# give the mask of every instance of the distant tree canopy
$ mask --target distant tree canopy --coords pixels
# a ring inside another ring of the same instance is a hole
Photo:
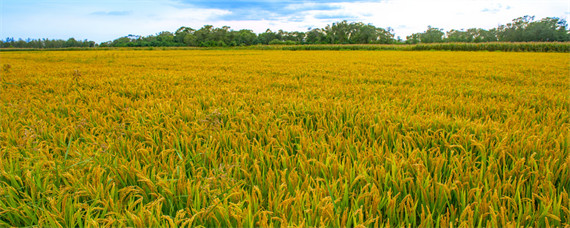
[[[215,47],[238,46],[245,46],[261,44],[268,45],[278,44],[282,45],[305,44],[384,44],[403,43],[395,39],[392,28],[384,29],[360,22],[354,22],[350,23],[345,20],[328,25],[324,28],[318,28],[310,29],[306,32],[289,32],[281,30],[275,32],[269,29],[259,35],[250,30],[244,29],[236,31],[227,26],[216,28],[211,25],[206,25],[197,30],[189,27],[181,27],[174,32],[165,31],[152,35],[146,36],[130,35],[110,41],[97,44],[93,41],[84,40],[79,42],[73,38],[67,40],[31,39],[24,40],[20,39],[8,38],[4,41],[0,41],[0,48],[56,48],[79,47],[142,47],[175,46]],[[477,28],[462,30],[452,29],[446,33],[440,28],[429,26],[426,31],[407,36],[405,43],[409,44],[426,43],[457,42],[524,42],[537,41],[544,42],[557,41],[561,42],[570,41],[570,35],[567,22],[562,18],[550,17],[535,21],[533,16],[523,16],[515,19],[510,23],[488,30]]]
[[[421,33],[415,33],[409,36],[407,36],[406,42],[411,44],[422,43],[435,43],[444,42],[444,34],[443,29],[435,28],[428,26],[428,28],[425,32]]]
[[[279,44],[283,45],[304,44],[370,44],[374,43],[389,44],[395,42],[393,33],[391,29],[378,28],[370,24],[343,21],[335,23],[322,29],[312,29],[307,32],[289,32],[281,30],[275,32],[269,29],[262,33],[256,34],[251,30],[242,30],[236,31],[227,26],[219,28],[215,28],[211,25],[206,25],[197,30],[189,27],[180,27],[174,34],[166,31],[153,35],[145,37],[131,35],[107,42],[101,43],[100,46],[119,47],[173,46],[189,46],[210,47],[241,46],[258,45],[256,44],[272,45]]]
[[[68,40],[54,39],[53,40],[47,39],[25,39],[27,40],[20,39],[16,40],[13,38],[6,38],[5,41],[0,40],[0,48],[58,48],[81,47],[95,47],[97,46],[96,42],[87,40],[79,41],[73,38],[69,38]]]
[[[505,41],[524,42],[528,41],[570,41],[570,39],[567,22],[563,19],[546,17],[538,21],[534,21],[534,16],[525,16],[514,19],[510,24],[498,26],[496,31],[498,41]]]
[[[406,42],[410,44],[421,43],[454,42],[494,42],[498,41],[503,42],[532,42],[530,41],[543,42],[556,41],[561,42],[570,41],[570,35],[567,22],[564,19],[547,17],[537,21],[535,21],[533,16],[523,16],[515,19],[510,23],[488,30],[477,28],[472,28],[465,31],[452,29],[444,36],[442,29],[432,28],[430,25],[424,33],[415,33],[407,37]]]

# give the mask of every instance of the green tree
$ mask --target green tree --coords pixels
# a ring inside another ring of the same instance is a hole
[[[328,42],[332,44],[344,44],[349,43],[350,33],[350,26],[346,20],[342,20],[344,21],[334,23],[331,25],[326,25],[325,30],[327,37]]]
[[[273,40],[277,39],[277,34],[273,32],[269,29],[268,29],[263,33],[259,34],[258,39],[258,43],[263,44],[268,44]]]
[[[195,29],[189,27],[185,27],[183,26],[178,29],[175,33],[174,41],[179,45],[196,46],[195,39],[194,35]]]
[[[160,32],[156,37],[156,40],[157,44],[152,46],[176,46],[176,44],[174,42],[174,34],[168,31],[162,31],[164,32]]]
[[[444,41],[443,37],[445,33],[442,31],[443,29],[436,28],[429,26],[428,25],[428,29],[422,33],[415,33],[407,37],[406,43],[412,44],[421,43],[433,43],[442,42]],[[454,31],[455,34],[456,32],[458,37],[465,36],[461,33],[456,31]]]
[[[434,43],[443,42],[444,31],[443,33],[442,31],[443,29],[436,28],[429,26],[428,27],[428,28],[424,33],[420,34],[420,41],[423,43]]]
[[[244,29],[239,31],[238,31],[235,36],[234,40],[236,43],[236,45],[243,46],[253,45],[257,37],[257,35],[251,30]]]
[[[527,16],[517,18],[512,20],[512,22],[505,25],[500,25],[498,28],[498,40],[503,41],[518,42],[525,41],[524,35],[526,28],[530,23],[530,22],[534,20],[534,16],[530,16],[526,15]]]
[[[420,43],[420,33],[414,33],[414,34],[407,36],[406,35],[406,39],[405,43],[408,44],[415,44]]]
[[[557,18],[552,18],[548,17],[542,19],[539,21],[530,22],[527,26],[525,30],[523,40],[526,41],[569,41],[570,37],[567,28],[567,24],[565,20]]]
[[[306,33],[306,42],[312,44],[320,44],[326,42],[326,36],[325,32],[321,29],[319,28],[315,28]]]
[[[77,47],[79,46],[77,40],[76,40],[73,38],[69,38],[65,43],[64,47]]]

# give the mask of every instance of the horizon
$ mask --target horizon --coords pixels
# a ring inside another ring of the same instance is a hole
[[[89,40],[98,43],[106,42],[129,35],[149,36],[164,31],[172,32],[183,26],[199,29],[205,25],[212,25],[216,27],[228,26],[233,30],[249,29],[258,34],[268,29],[277,30],[306,32],[310,28],[323,28],[327,25],[345,20],[349,22],[361,22],[383,28],[392,28],[396,38],[405,39],[408,35],[425,31],[429,25],[447,31],[474,28],[490,29],[509,23],[513,19],[527,15],[534,16],[536,20],[547,17],[557,17],[567,21],[570,14],[570,2],[557,0],[541,1],[513,1],[509,0],[491,1],[451,1],[441,0],[426,2],[412,0],[356,1],[335,0],[331,1],[307,1],[299,0],[277,1],[228,1],[220,0],[212,1],[198,0],[136,1],[132,0],[110,1],[87,1],[77,2],[69,0],[5,0],[1,2],[2,14],[0,19],[2,27],[0,31],[2,39],[9,37],[16,39],[64,39]]]

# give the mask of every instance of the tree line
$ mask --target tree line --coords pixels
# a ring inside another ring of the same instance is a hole
[[[279,30],[275,32],[269,29],[262,33],[256,34],[251,30],[244,29],[238,31],[232,30],[227,25],[220,28],[215,28],[211,25],[206,25],[197,30],[189,27],[182,27],[173,33],[166,31],[161,32],[156,35],[146,36],[146,37],[131,35],[119,38],[112,41],[101,43],[100,46],[109,47],[135,47],[158,46],[196,46],[200,47],[231,46],[269,45],[278,44],[286,45],[301,44],[389,44],[395,42],[393,33],[391,29],[378,28],[370,24],[365,24],[361,22],[348,23],[347,21],[341,21],[325,27],[312,29],[306,32],[290,32]]]
[[[216,28],[211,25],[206,25],[197,30],[189,27],[181,27],[174,32],[164,31],[154,35],[145,36],[133,35],[124,36],[114,40],[97,44],[89,40],[79,41],[72,38],[66,40],[51,40],[47,39],[35,40],[30,39],[26,40],[9,38],[0,42],[0,48],[12,47],[17,48],[56,48],[79,47],[154,47],[180,46],[213,47],[263,45],[279,44],[283,45],[306,44],[404,44],[459,42],[473,43],[488,42],[547,42],[556,41],[561,42],[570,41],[570,35],[567,22],[563,19],[552,17],[535,20],[533,16],[526,16],[513,19],[510,23],[488,30],[477,28],[473,28],[465,30],[452,30],[445,32],[440,28],[428,26],[426,31],[407,36],[406,40],[396,39],[392,28],[380,28],[360,22],[351,22],[343,21],[334,23],[323,28],[310,29],[306,32],[290,32],[279,30],[275,32],[269,29],[262,33],[256,35],[252,30],[244,29],[236,31],[227,26]]]
[[[93,47],[97,47],[98,45],[96,42],[87,40],[77,40],[73,38],[69,38],[68,40],[56,39],[29,39],[29,38],[25,40],[21,39],[16,40],[13,38],[6,38],[4,41],[0,40],[0,48],[39,48],[37,49],[46,48],[61,48],[80,47],[84,48]]]
[[[443,29],[428,26],[427,30],[421,33],[415,33],[406,37],[405,43],[411,44],[424,43],[462,42],[468,43],[493,42],[549,42],[556,41],[561,42],[570,41],[570,35],[567,22],[563,19],[553,17],[549,17],[536,21],[534,20],[534,16],[526,16],[517,18],[512,20],[512,22],[505,25],[501,25],[496,28],[488,30],[477,28],[473,28],[465,30],[458,30],[452,29],[444,34]]]

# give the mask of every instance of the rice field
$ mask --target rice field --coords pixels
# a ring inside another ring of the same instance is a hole
[[[555,227],[570,226],[570,69],[567,53],[347,51],[221,50],[126,50],[0,52],[0,226],[84,227],[91,226],[176,227],[180,226],[237,227],[331,226],[496,227],[514,226]]]

